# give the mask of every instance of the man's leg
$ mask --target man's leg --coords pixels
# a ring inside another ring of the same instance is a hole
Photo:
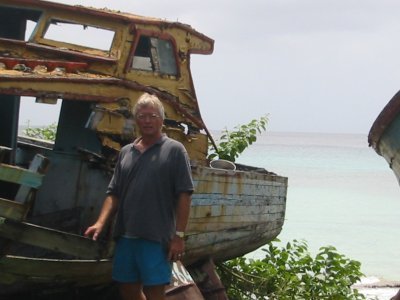
[[[165,285],[157,285],[153,286],[145,286],[143,290],[147,300],[164,300],[166,299],[165,292]]]
[[[118,284],[120,294],[123,300],[147,300],[143,292],[143,286],[140,281],[140,277],[138,273],[137,266],[135,260],[136,239],[131,239],[122,237],[117,240],[115,250],[113,264],[112,277]]]
[[[119,283],[119,288],[120,294],[123,300],[147,300],[142,290],[142,284],[138,283]],[[151,299],[152,298],[147,298],[147,299]]]
[[[140,267],[140,278],[143,285],[143,290],[147,300],[162,300],[166,299],[165,292],[165,286],[170,283],[172,274],[172,263],[168,260],[166,251],[162,244],[153,241],[141,240],[141,244],[140,251],[141,255],[138,264]]]

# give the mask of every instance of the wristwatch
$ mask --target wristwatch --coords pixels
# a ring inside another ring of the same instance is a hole
[[[184,238],[185,234],[183,231],[176,231],[175,235],[176,233],[176,237],[177,236],[181,238]]]

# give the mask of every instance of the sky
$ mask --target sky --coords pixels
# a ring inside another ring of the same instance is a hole
[[[268,114],[269,118],[268,130],[278,132],[368,133],[375,119],[390,99],[400,88],[398,77],[400,66],[400,1],[396,0],[193,0],[141,0],[55,0],[58,2],[113,9],[140,15],[156,17],[188,24],[198,31],[215,40],[214,54],[208,55],[191,55],[191,66],[193,78],[203,120],[209,129],[214,130],[226,128],[231,129],[237,125],[244,124]]]

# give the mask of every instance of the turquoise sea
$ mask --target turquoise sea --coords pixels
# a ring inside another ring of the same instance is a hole
[[[237,159],[238,163],[262,167],[289,178],[285,224],[278,238],[284,243],[294,239],[307,241],[311,253],[315,255],[320,247],[331,245],[347,257],[362,262],[361,270],[368,277],[376,277],[381,280],[400,281],[400,239],[398,233],[400,226],[400,187],[394,175],[385,160],[369,147],[366,135],[356,134],[290,133],[266,132]],[[262,257],[262,251],[258,250],[251,255]]]

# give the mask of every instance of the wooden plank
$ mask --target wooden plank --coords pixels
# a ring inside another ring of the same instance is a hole
[[[0,236],[12,240],[39,247],[74,256],[79,258],[94,259],[98,259],[110,256],[110,249],[108,249],[102,244],[85,237],[78,235],[64,232],[23,222],[18,222],[8,219],[0,217]]]
[[[192,205],[198,206],[211,205],[264,205],[281,204],[286,202],[286,191],[282,191],[282,194],[277,196],[273,196],[267,193],[263,194],[222,194],[210,191],[211,192],[197,191],[197,189],[195,194],[193,194],[192,201]]]
[[[238,218],[236,219],[231,219],[215,218],[208,221],[206,219],[200,220],[190,221],[187,231],[190,232],[207,232],[227,230],[240,230],[245,227],[248,226],[269,223],[276,221],[282,220],[282,213],[277,213],[279,214],[262,215],[254,217],[255,216],[246,216],[242,219]]]
[[[43,175],[46,171],[49,161],[47,158],[37,153],[30,164],[29,171],[41,174]],[[31,187],[23,185],[19,188],[19,189],[15,197],[15,201],[21,203],[29,202],[31,197]]]
[[[0,146],[0,163],[4,161],[7,155],[9,155],[12,150],[13,149],[8,147],[2,146]]]
[[[22,183],[17,192],[14,202],[4,199],[0,199],[0,208],[0,216],[19,221],[23,220],[27,215],[32,204],[34,197],[34,192],[33,187],[26,185]],[[39,154],[36,154],[30,165],[29,170],[18,168],[21,172],[22,174],[35,174],[44,173],[48,165],[48,159],[43,156]],[[2,239],[2,244],[0,247],[1,252],[5,253],[6,252],[11,241],[3,238]],[[11,169],[16,171],[16,166]],[[42,178],[40,178],[40,186],[41,184]],[[8,172],[4,172],[6,176]],[[33,172],[31,173],[24,173],[26,172]],[[1,165],[4,166],[10,166],[8,165]],[[22,181],[25,182],[26,178]],[[25,175],[22,175],[23,179]],[[0,169],[0,174],[2,173]]]
[[[54,286],[54,284],[80,286],[110,284],[112,281],[111,275],[112,271],[112,261],[108,259],[98,261],[96,260],[72,260],[50,259],[24,257],[8,255],[0,259],[0,283],[5,283],[10,285],[16,283],[22,284],[26,282],[31,283],[50,284]],[[178,261],[172,265],[172,273],[171,284],[166,289],[166,293],[171,293],[180,288],[188,288],[194,284],[193,280],[188,272],[184,267],[182,263]]]
[[[250,214],[245,214],[241,216],[226,216],[222,215],[220,216],[190,219],[189,227],[191,224],[200,224],[215,223],[219,223],[224,224],[222,223],[239,224],[264,223],[268,223],[269,221],[274,219],[279,218],[283,219],[284,211],[280,211],[282,212],[272,213]]]
[[[216,244],[223,244],[227,241],[234,241],[246,238],[258,240],[258,235],[265,234],[272,230],[274,231],[276,227],[281,229],[283,222],[279,220],[275,220],[267,223],[250,224],[244,225],[240,227],[234,228],[230,228],[217,231],[207,231],[197,232],[187,231],[187,251],[198,248],[208,247],[208,246],[212,247]],[[249,232],[254,233],[249,236]],[[237,245],[241,245],[239,242]]]
[[[79,286],[83,286],[91,284],[98,284],[109,283],[111,279],[112,262],[108,259],[102,260],[72,260],[54,259],[34,258],[14,256],[7,255],[7,256],[0,258],[0,282],[11,284],[17,282],[21,283],[25,281],[32,282],[56,284],[54,283],[74,283]]]
[[[191,220],[200,218],[201,219],[207,219],[213,217],[218,217],[225,216],[235,218],[240,218],[245,215],[262,215],[272,213],[281,212],[285,212],[285,207],[283,204],[277,205],[241,205],[213,205],[191,206],[190,217]]]
[[[170,284],[165,287],[165,291],[166,299],[171,300],[180,300],[184,299],[197,300],[203,300],[205,299],[194,281],[191,275],[181,262],[177,260],[177,262],[172,263],[172,273],[171,280]],[[211,287],[210,281],[206,281],[208,282],[207,288]],[[203,273],[199,276],[207,276],[207,274]],[[228,298],[217,298],[223,300]],[[204,277],[201,278],[204,279]]]
[[[228,229],[222,231],[194,233],[189,232],[188,235],[186,245],[186,254],[184,258],[184,264],[190,264],[196,261],[200,257],[207,257],[211,256],[216,262],[223,261],[251,252],[264,245],[275,238],[281,232],[283,221],[277,221],[264,224],[252,225],[234,230]]]
[[[19,221],[25,218],[26,212],[26,206],[22,204],[12,201],[6,199],[0,198],[0,217],[3,217]]]
[[[42,183],[43,175],[18,167],[6,164],[0,164],[0,180],[19,184],[27,186],[34,188],[39,188]]]
[[[237,170],[235,171],[228,171],[224,170],[198,166],[192,168],[192,172],[195,185],[198,183],[211,184],[221,185],[225,183],[237,184],[242,185],[240,184],[265,185],[265,184],[272,185],[282,185],[286,186],[289,178],[270,174],[265,174],[257,172],[246,172]]]

